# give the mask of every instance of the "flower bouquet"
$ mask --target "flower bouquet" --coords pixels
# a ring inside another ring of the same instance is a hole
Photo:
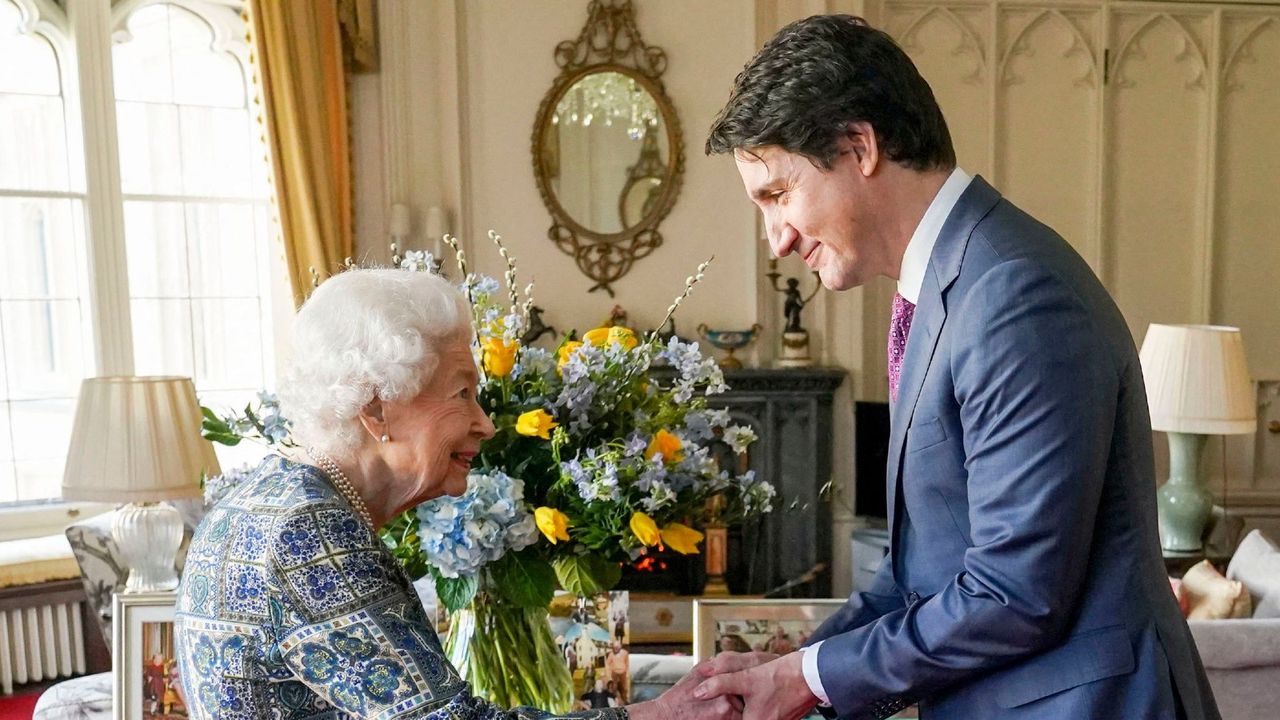
[[[482,375],[478,399],[495,424],[495,435],[482,444],[463,496],[436,498],[392,520],[381,530],[384,541],[413,580],[431,574],[441,603],[452,613],[445,651],[475,692],[505,706],[529,705],[564,712],[573,704],[571,677],[550,633],[546,612],[557,587],[581,596],[606,591],[619,582],[622,566],[662,546],[683,554],[697,553],[704,534],[697,528],[721,527],[755,518],[771,509],[775,489],[749,472],[738,476],[721,469],[711,454],[711,442],[722,442],[742,454],[756,438],[751,428],[732,424],[727,411],[707,409],[706,398],[726,390],[721,369],[694,344],[673,338],[663,344],[654,330],[640,336],[626,327],[600,327],[585,333],[581,341],[564,338],[554,351],[520,344],[533,304],[531,284],[518,293],[515,264],[498,235],[489,233],[506,263],[505,288],[494,279],[468,273],[465,255],[453,238],[446,237],[457,259],[477,336],[473,349]],[[273,396],[265,394],[239,414],[220,416],[205,408],[204,436],[232,446],[245,437],[270,446],[291,447],[288,421],[280,416]],[[407,271],[436,272],[439,266],[429,252],[409,251],[402,256],[393,248],[393,263]],[[708,264],[703,262],[668,309],[662,328],[703,277]],[[217,497],[226,493],[237,476],[229,473],[206,488]],[[659,382],[647,372],[656,363],[671,367],[671,381]]]
[[[388,544],[412,575],[432,574],[442,604],[454,612],[446,647],[452,661],[477,690],[496,702],[566,709],[571,700],[568,673],[547,629],[546,610],[557,587],[584,596],[608,590],[620,580],[621,566],[662,545],[683,554],[697,553],[703,527],[722,526],[750,519],[770,510],[775,489],[749,472],[735,476],[718,467],[709,444],[717,439],[742,454],[756,437],[750,428],[732,424],[727,412],[707,409],[706,398],[726,390],[721,369],[694,344],[673,338],[663,344],[652,330],[642,337],[626,327],[600,327],[585,333],[580,341],[565,338],[554,351],[520,344],[532,304],[532,285],[517,292],[516,265],[496,234],[489,233],[507,264],[505,289],[495,280],[468,274],[465,255],[451,242],[474,315],[476,359],[483,372],[478,399],[495,424],[496,434],[481,446],[465,495],[433,499],[392,522],[383,533]],[[658,328],[667,322],[704,274],[706,262],[688,280]],[[673,379],[663,385],[647,373],[658,362],[671,366]],[[420,258],[405,258],[400,264],[409,267],[432,267]]]

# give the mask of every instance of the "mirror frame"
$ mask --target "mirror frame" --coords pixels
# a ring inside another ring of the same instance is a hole
[[[573,257],[580,270],[596,283],[588,291],[603,290],[614,297],[612,285],[629,271],[636,261],[647,256],[664,242],[658,227],[674,206],[683,180],[684,164],[684,145],[678,116],[661,80],[668,63],[663,49],[644,44],[634,20],[634,11],[630,0],[592,0],[588,8],[588,19],[577,39],[560,42],[555,49],[555,60],[561,71],[540,104],[533,127],[531,142],[535,179],[544,204],[553,218],[547,235],[560,250]],[[615,233],[602,233],[583,226],[568,214],[560,203],[552,186],[553,171],[558,159],[543,154],[546,133],[558,103],[580,78],[598,72],[617,72],[634,79],[655,99],[667,134],[668,150],[664,187],[651,213],[632,226]]]

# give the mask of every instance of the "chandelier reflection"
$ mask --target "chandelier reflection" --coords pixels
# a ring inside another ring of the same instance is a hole
[[[626,123],[628,138],[639,141],[644,136],[646,127],[657,127],[660,117],[658,107],[653,97],[633,78],[619,72],[602,72],[586,75],[575,82],[558,103],[551,122],[556,125],[571,124],[589,128],[593,123],[601,123],[610,128],[616,123]]]

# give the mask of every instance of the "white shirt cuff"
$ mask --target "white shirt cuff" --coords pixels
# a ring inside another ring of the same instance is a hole
[[[824,641],[820,641],[812,645],[801,648],[803,676],[811,691],[818,699],[821,705],[830,705],[830,701],[821,681],[818,668],[818,651]]]

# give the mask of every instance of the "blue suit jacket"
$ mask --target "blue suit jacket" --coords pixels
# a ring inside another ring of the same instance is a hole
[[[1172,718],[1219,718],[1195,645],[1168,586],[1156,526],[1154,466],[1148,408],[1137,352],[1124,318],[1085,262],[1056,233],[1009,203],[979,176],[967,188],[947,220],[932,253],[907,344],[898,401],[892,408],[887,483],[892,545],[871,589],[858,593],[810,639],[825,641],[818,653],[819,674],[840,718],[884,717],[915,701],[928,719],[997,719]]]

